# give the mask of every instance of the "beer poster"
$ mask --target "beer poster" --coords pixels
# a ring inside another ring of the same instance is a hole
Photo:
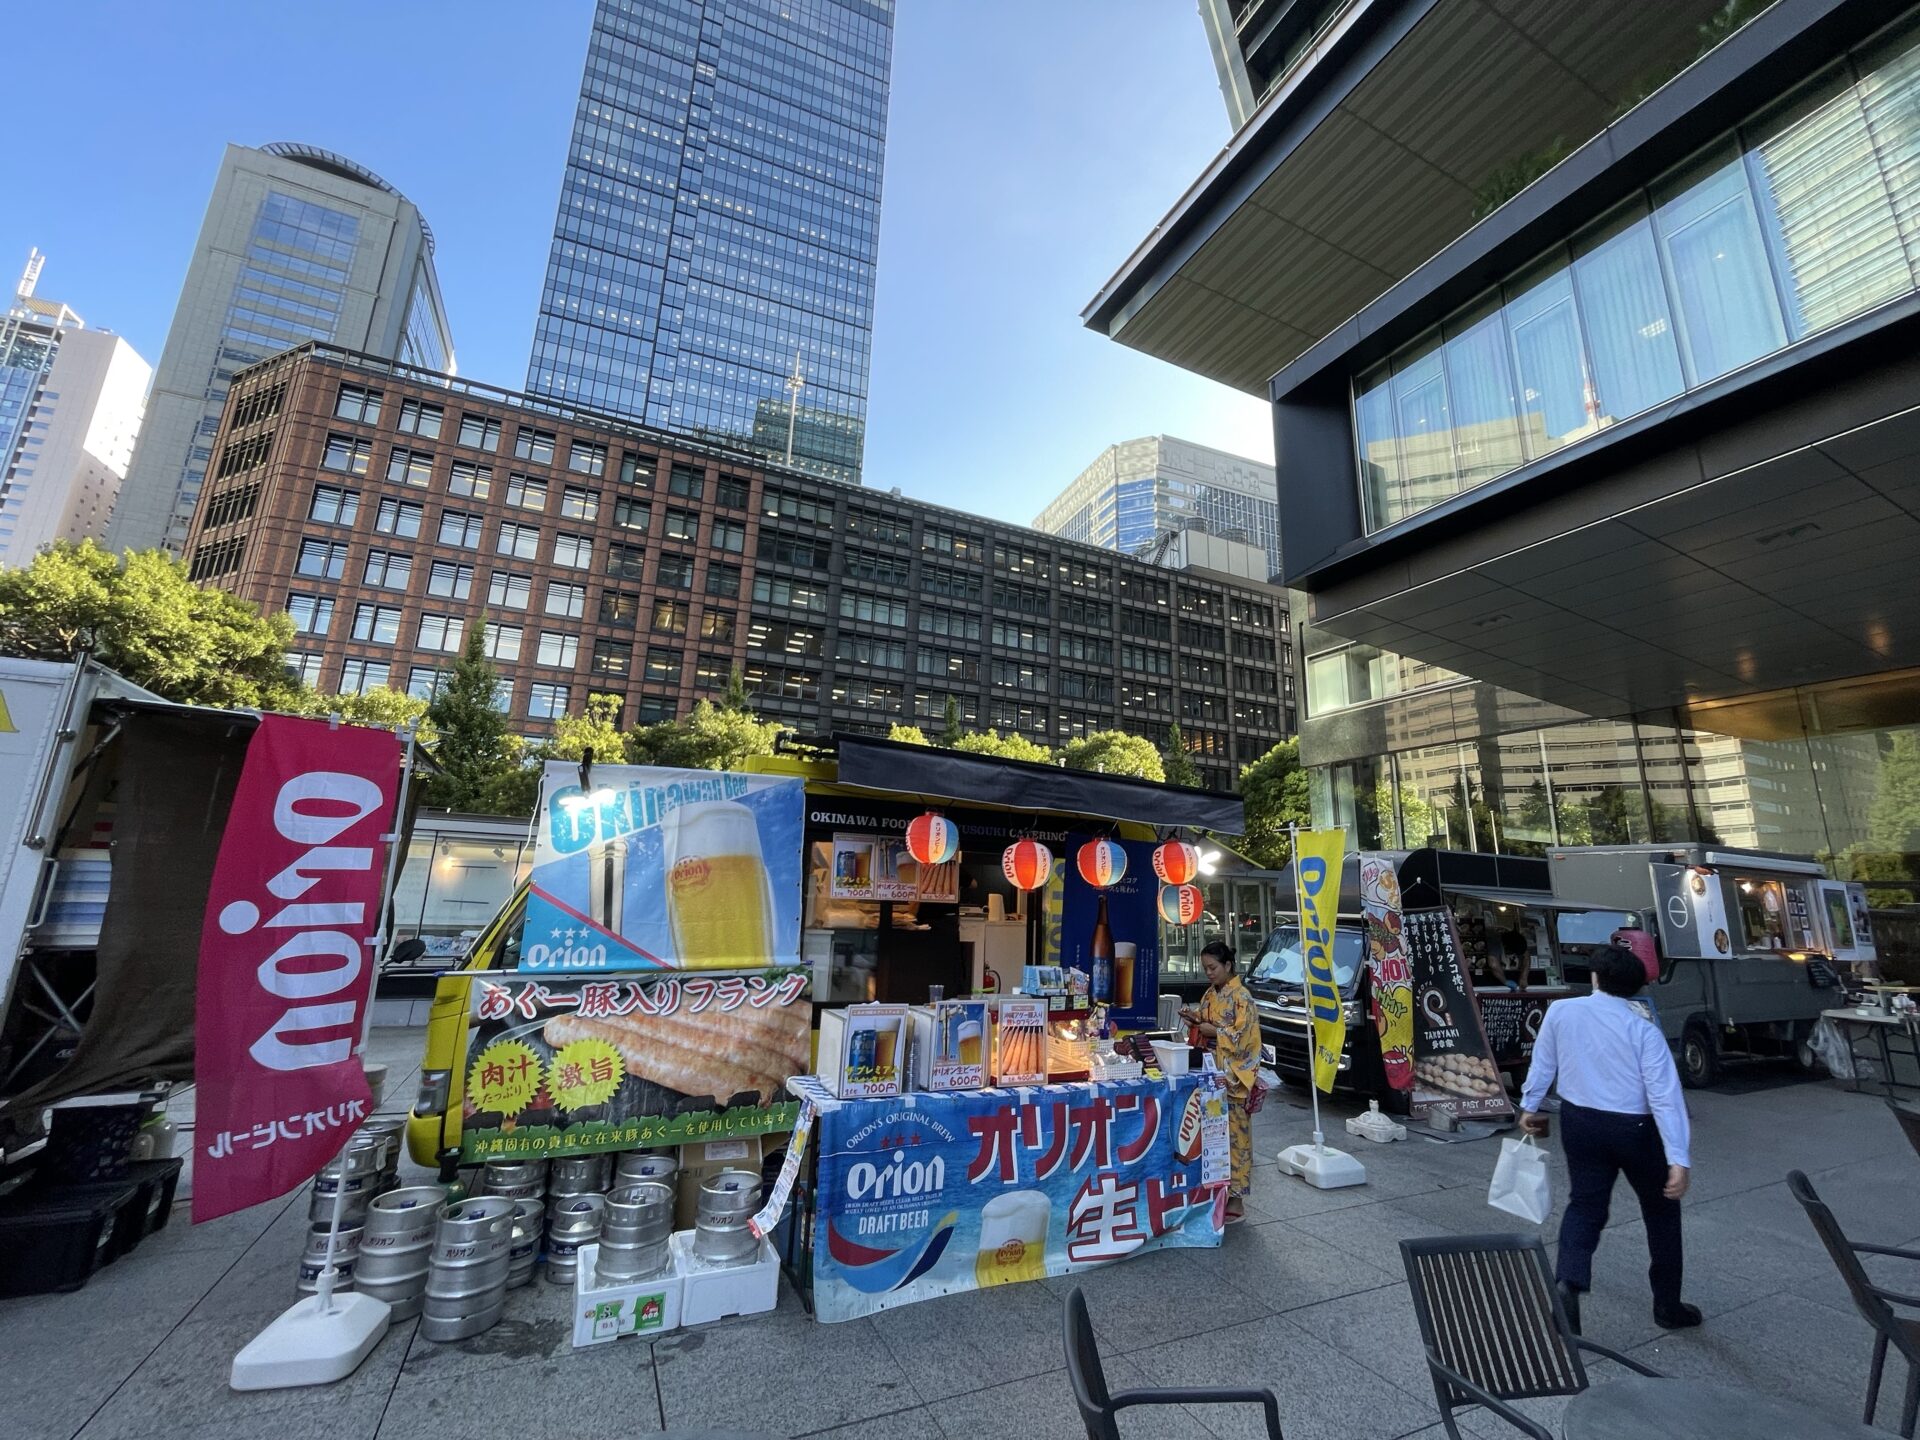
[[[1410,1110],[1417,1119],[1438,1108],[1462,1117],[1504,1117],[1513,1111],[1482,1024],[1476,998],[1467,979],[1452,915],[1446,908],[1403,911],[1402,933],[1412,971],[1414,1002],[1414,1083]]]
[[[470,984],[471,1027],[459,1065],[458,1129],[446,1138],[474,1160],[539,1158],[752,1135],[790,1129],[799,1107],[786,1093],[786,1079],[808,1069],[811,1016],[805,971],[762,974],[544,978],[507,973],[443,979],[442,985]]]
[[[933,866],[923,866],[909,853],[904,836],[837,833],[833,835],[829,895],[836,900],[890,901],[908,903],[924,902],[955,904],[959,898],[959,865],[957,859]]]
[[[1115,1027],[1126,1030],[1150,1030],[1158,1028],[1158,980],[1161,921],[1156,906],[1158,883],[1152,869],[1153,841],[1118,841],[1128,860],[1122,880],[1101,890],[1085,883],[1070,861],[1094,835],[1076,833],[1067,835],[1063,852],[1056,856],[1056,871],[1062,875],[1064,890],[1060,912],[1059,949],[1057,963],[1094,975],[1091,945],[1101,896],[1105,896],[1114,948],[1110,1018]]]
[[[829,1322],[852,1320],[915,1301],[987,1287],[1075,1274],[1152,1249],[1219,1246],[1222,1232],[1214,1204],[1225,1189],[1203,1185],[1203,1077],[1195,1073],[1166,1082],[1142,1080],[852,1101],[823,1106],[816,1120],[818,1161],[811,1226],[815,1318]]]
[[[1361,854],[1359,862],[1361,897],[1365,920],[1366,962],[1370,973],[1372,1018],[1379,1037],[1384,1072],[1391,1088],[1404,1091],[1413,1088],[1414,1048],[1413,995],[1410,966],[1402,936],[1401,895],[1393,860],[1378,854]]]
[[[750,970],[799,964],[804,783],[800,778],[630,766],[595,766],[583,791],[578,764],[551,760],[545,769],[537,821],[537,844],[518,968],[524,971]]]

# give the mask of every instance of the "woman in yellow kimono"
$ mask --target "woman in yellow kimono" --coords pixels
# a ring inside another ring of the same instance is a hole
[[[1215,1064],[1227,1084],[1230,1155],[1230,1177],[1227,1219],[1230,1224],[1244,1218],[1244,1198],[1250,1186],[1252,1157],[1251,1118],[1246,1102],[1256,1081],[1261,1045],[1257,1014],[1252,997],[1236,973],[1236,957],[1231,947],[1218,940],[1207,945],[1201,953],[1201,965],[1210,985],[1199,1007],[1181,1012],[1198,1029],[1202,1042],[1212,1048]]]

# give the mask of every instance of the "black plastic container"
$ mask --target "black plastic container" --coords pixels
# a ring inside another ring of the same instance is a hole
[[[131,1182],[43,1192],[0,1207],[0,1297],[17,1297],[80,1289],[97,1269],[113,1261],[128,1245],[121,1234],[124,1225],[134,1222],[141,1190]]]

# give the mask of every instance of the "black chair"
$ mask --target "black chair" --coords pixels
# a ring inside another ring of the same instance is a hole
[[[1270,1440],[1282,1440],[1277,1401],[1271,1390],[1255,1387],[1156,1388],[1109,1393],[1084,1297],[1077,1286],[1064,1302],[1066,1365],[1088,1440],[1121,1440],[1116,1418],[1119,1410],[1142,1405],[1206,1405],[1228,1403],[1258,1403],[1264,1407],[1266,1432]]]
[[[1920,1309],[1920,1298],[1895,1292],[1874,1284],[1859,1259],[1860,1254],[1875,1254],[1920,1261],[1920,1251],[1848,1241],[1829,1207],[1818,1197],[1805,1174],[1796,1170],[1788,1174],[1789,1190],[1806,1211],[1820,1239],[1846,1283],[1856,1308],[1876,1333],[1862,1423],[1872,1425],[1889,1346],[1897,1350],[1907,1363],[1908,1372],[1900,1434],[1912,1440],[1920,1407],[1920,1321],[1895,1315],[1892,1304]]]
[[[1592,1352],[1645,1376],[1660,1378],[1660,1374],[1634,1359],[1572,1333],[1554,1286],[1544,1245],[1538,1237],[1507,1233],[1477,1236],[1443,1236],[1399,1242],[1443,1425],[1452,1440],[1460,1440],[1453,1412],[1477,1403],[1537,1440],[1554,1440],[1549,1431],[1508,1404],[1515,1400],[1582,1393],[1590,1385],[1580,1352]]]

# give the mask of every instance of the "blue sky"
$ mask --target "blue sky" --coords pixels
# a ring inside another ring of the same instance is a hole
[[[1110,442],[1164,432],[1270,461],[1271,437],[1264,405],[1083,330],[1079,310],[1228,138],[1229,127],[1192,0],[899,0],[867,446],[867,483],[1022,523]],[[339,151],[374,169],[419,203],[432,225],[462,374],[513,388],[522,385],[591,10],[588,0],[326,0],[313,4],[81,0],[37,9],[28,28],[49,119],[0,214],[0,275],[10,281],[32,245],[49,254],[39,293],[126,337],[156,364],[224,143],[299,140]]]

